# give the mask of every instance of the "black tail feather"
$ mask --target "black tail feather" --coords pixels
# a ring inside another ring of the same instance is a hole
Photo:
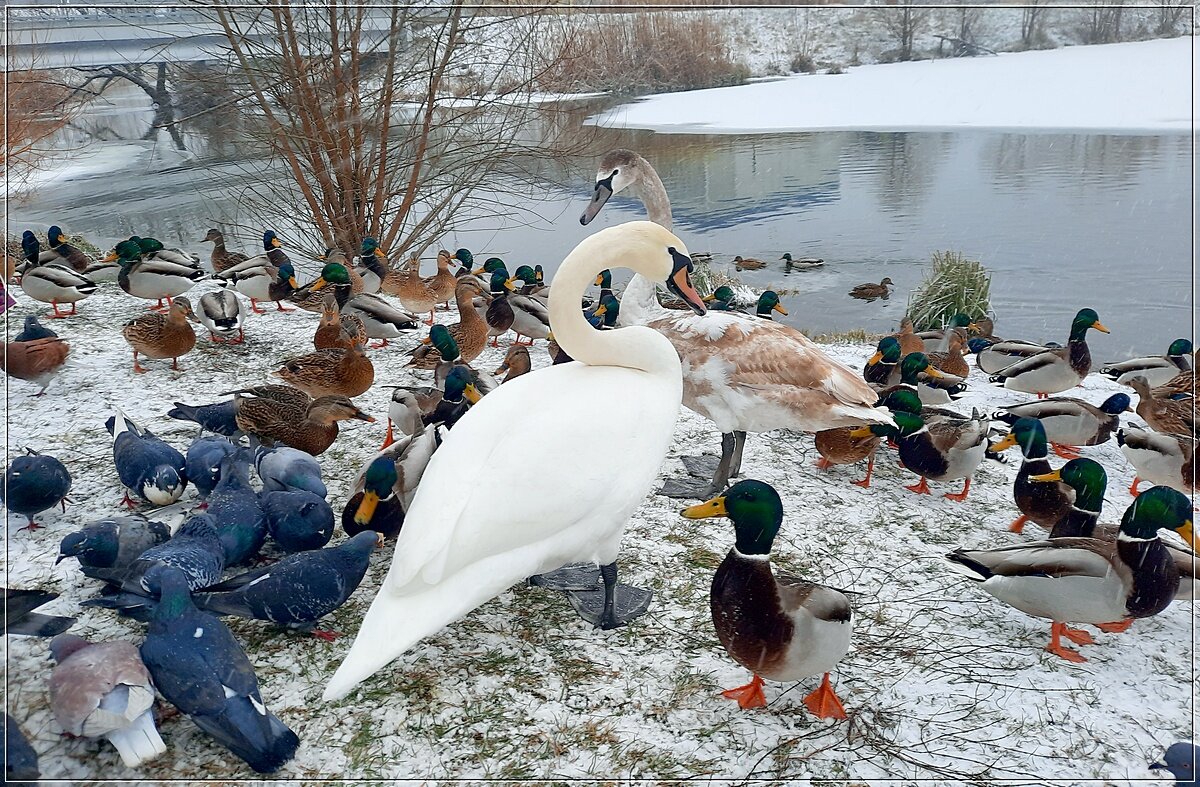
[[[229,697],[221,714],[214,716],[192,716],[195,723],[258,773],[271,773],[279,769],[293,757],[299,745],[299,737],[276,717],[264,710],[261,714],[250,699],[243,697]]]

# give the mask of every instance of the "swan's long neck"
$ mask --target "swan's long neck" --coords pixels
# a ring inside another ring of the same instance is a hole
[[[594,246],[585,241],[563,261],[553,280],[548,305],[550,325],[555,340],[565,352],[575,360],[589,365],[626,367],[651,372],[667,371],[673,367],[678,374],[678,358],[673,348],[657,334],[638,328],[625,328],[608,331],[596,331],[583,317],[579,304],[586,289],[605,268],[630,265],[632,255],[626,249],[602,247],[598,253]],[[633,280],[646,280],[638,274]]]
[[[660,305],[656,292],[656,285],[640,274],[635,274],[623,293],[621,300],[621,311],[618,317],[618,326],[643,324],[669,316],[668,311]],[[632,195],[640,198],[647,212],[649,220],[673,231],[673,218],[669,198],[660,177],[648,162],[640,162],[641,176],[630,191]]]

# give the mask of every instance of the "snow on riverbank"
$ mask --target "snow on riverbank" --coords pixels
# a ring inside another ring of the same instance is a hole
[[[629,524],[622,555],[623,579],[656,592],[650,614],[625,630],[593,632],[558,594],[518,585],[419,645],[338,704],[319,699],[389,566],[392,547],[375,554],[362,588],[325,625],[346,635],[334,643],[279,632],[255,621],[227,620],[255,664],[267,706],[300,734],[302,746],[280,778],[737,778],[928,779],[949,784],[971,779],[1144,779],[1165,745],[1190,735],[1190,605],[1177,604],[1121,635],[1097,634],[1084,665],[1069,664],[1042,651],[1050,626],[1000,605],[942,565],[940,555],[957,545],[1002,545],[1023,540],[1005,530],[1014,513],[1010,486],[1019,461],[983,463],[965,504],[940,498],[959,485],[934,484],[935,497],[916,496],[900,487],[915,480],[884,450],[870,491],[850,485],[863,467],[816,471],[811,437],[778,432],[749,437],[743,471],[778,487],[788,513],[774,551],[780,569],[855,591],[855,643],[834,678],[852,721],[838,724],[814,720],[799,701],[816,683],[767,685],[768,708],[746,712],[717,693],[748,678],[722,651],[712,629],[707,598],[713,572],[734,539],[728,521],[684,521],[680,502],[652,495]],[[162,361],[144,361],[151,371],[134,376],[119,327],[146,306],[107,283],[70,319],[46,322],[73,346],[67,368],[37,400],[31,384],[10,379],[9,445],[47,451],[64,461],[75,477],[70,507],[44,513],[41,530],[16,532],[23,522],[10,518],[6,559],[10,586],[52,588],[63,596],[42,611],[79,616],[73,631],[92,638],[142,640],[144,627],[78,603],[97,594],[100,583],[81,576],[73,559],[54,566],[58,541],[83,523],[118,511],[121,495],[103,422],[114,404],[182,450],[196,433],[192,425],[163,416],[173,401],[209,402],[233,387],[267,381],[282,358],[308,351],[318,316],[303,312],[249,317],[245,345],[216,345],[203,336],[175,373]],[[9,711],[31,737],[46,779],[252,779],[253,774],[183,716],[162,723],[168,754],[139,770],[126,769],[109,744],[64,738],[49,712],[46,682],[50,664],[45,641],[8,637]],[[428,375],[402,368],[412,339],[372,353],[378,385],[357,400],[379,423],[351,423],[321,460],[335,510],[340,512],[356,471],[382,442],[389,384],[428,384]],[[1110,475],[1104,522],[1118,521],[1133,474],[1114,443],[1083,451],[1103,462]],[[678,454],[718,449],[718,436],[706,421],[684,409],[664,474],[679,473]],[[959,409],[991,408],[1024,398],[973,378]],[[494,471],[512,480],[512,496],[554,494],[499,457]],[[827,351],[857,369],[872,351],[867,345],[830,345]],[[1072,394],[1100,403],[1116,385],[1094,376]],[[190,488],[179,506],[150,515],[175,525],[198,500]],[[18,289],[7,319],[15,325],[35,307]],[[502,345],[477,359],[478,369],[494,369],[506,348]],[[531,354],[538,368],[548,363],[540,342]],[[604,412],[596,413],[597,439],[603,439]]]
[[[1192,119],[1193,38],[1181,38],[1031,52],[857,67],[839,75],[803,75],[739,86],[659,95],[618,107],[588,120],[597,125],[647,129],[675,133],[756,133],[853,129],[882,131],[987,129],[998,130],[1072,130],[1113,133],[1148,134],[1191,132]]]

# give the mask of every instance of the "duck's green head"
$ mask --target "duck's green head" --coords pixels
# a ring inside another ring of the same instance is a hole
[[[490,283],[490,293],[501,293],[515,289],[506,270],[502,267],[492,272]]]
[[[452,257],[458,261],[463,265],[469,267],[473,264],[473,255],[467,248],[458,248]]]
[[[492,257],[487,259],[481,267],[472,271],[474,275],[490,274],[500,269],[506,269],[506,265],[502,258],[496,257]]]
[[[279,266],[278,270],[277,281],[281,283],[287,282],[293,289],[299,289],[299,285],[295,277],[295,273],[293,265],[289,262],[285,262]]]
[[[1155,538],[1159,529],[1174,530],[1195,549],[1198,544],[1193,531],[1191,502],[1186,496],[1174,489],[1164,486],[1156,486],[1139,494],[1124,514],[1120,529],[1120,535],[1134,539],[1149,540]]]
[[[398,477],[394,462],[390,457],[382,456],[372,461],[365,474],[363,495],[354,517],[354,521],[359,525],[367,525],[371,521],[379,501],[393,496]]]
[[[58,225],[52,225],[47,232],[48,245],[52,248],[56,247],[67,241],[66,236]]]
[[[889,364],[895,364],[899,362],[901,358],[901,346],[899,341],[894,337],[889,336],[881,339],[877,346],[876,351],[868,361],[868,365],[873,366],[881,362]]]
[[[26,260],[35,265],[38,263],[40,252],[40,243],[32,231],[27,230],[22,233],[22,242],[21,242],[23,254]]]
[[[898,388],[889,392],[877,402],[875,406],[883,406],[893,413],[904,412],[915,415],[920,415],[923,405],[917,392],[910,388]]]
[[[906,355],[901,362],[901,382],[910,385],[916,385],[918,381],[917,375],[923,372],[932,377],[939,378],[943,376],[938,370],[930,365],[928,358],[924,353],[917,352]]]
[[[321,273],[317,280],[312,283],[310,289],[316,291],[328,286],[349,286],[351,282],[347,268],[340,263],[330,262],[323,266]]]
[[[1168,349],[1167,355],[1171,357],[1181,357],[1190,354],[1193,350],[1193,345],[1187,338],[1180,338],[1172,342]]]
[[[715,301],[727,304],[733,300],[734,294],[731,288],[725,284],[715,289],[712,294],[704,298],[705,303]]]
[[[141,248],[136,241],[130,239],[117,243],[114,247],[102,260],[106,262],[118,261],[124,264],[131,263],[140,259],[142,252]]]
[[[532,267],[527,265],[520,265],[515,272],[513,278],[522,281],[525,286],[535,286],[538,282],[536,273]]]
[[[1087,308],[1079,310],[1072,323],[1070,338],[1073,342],[1082,340],[1088,329],[1095,329],[1104,333],[1111,332],[1099,321],[1098,314],[1092,309]]]
[[[1047,440],[1044,428],[1040,420],[1033,418],[1024,417],[1017,420],[1004,437],[990,446],[989,450],[993,452],[999,452],[1007,449],[1015,445],[1019,445],[1025,458],[1030,459],[1045,458],[1047,454]]]
[[[620,311],[620,302],[616,297],[610,294],[604,294],[599,305],[593,314],[596,317],[602,317],[604,326],[614,327]]]
[[[132,236],[130,240],[135,240],[140,249],[143,254],[148,254],[163,250],[165,248],[163,243],[156,239],[151,237],[144,237]]]
[[[386,255],[380,248],[378,241],[372,237],[364,237],[362,241],[360,254],[364,257],[373,255],[382,257]]]
[[[457,365],[451,369],[445,380],[443,394],[444,401],[457,402],[465,398],[472,404],[478,402],[481,396],[471,380],[470,372],[465,366]]]
[[[775,291],[767,290],[762,293],[759,298],[757,303],[756,312],[759,316],[769,316],[772,311],[778,312],[786,316],[788,313],[781,303],[778,295]]]
[[[964,313],[957,313],[952,318],[949,327],[952,328],[964,328],[969,327],[972,323],[971,317]]]
[[[444,361],[452,362],[460,356],[460,350],[455,339],[447,327],[441,324],[436,324],[431,327],[430,335],[422,340],[422,344],[432,344],[439,352]]]
[[[1028,476],[1031,481],[1042,483],[1059,481],[1071,487],[1075,492],[1075,507],[1082,510],[1099,514],[1101,510],[1107,482],[1106,472],[1100,464],[1088,458],[1077,458],[1070,461],[1058,469],[1046,474]]]
[[[611,271],[609,269],[605,269],[598,274],[594,283],[597,286],[607,289],[611,289],[612,283]]]
[[[789,263],[793,261],[792,255],[786,251],[780,259]]]
[[[271,230],[264,231],[263,240],[263,246],[265,251],[269,251],[275,248],[281,247],[281,243],[275,232]]]
[[[732,520],[735,529],[737,550],[744,555],[768,555],[783,518],[783,508],[779,495],[771,485],[760,481],[748,479],[739,482],[728,489],[725,493],[700,504],[684,509],[682,516],[693,519],[727,516]]]
[[[917,414],[901,410],[892,412],[893,420],[896,424],[895,428],[882,424],[873,424],[867,428],[873,435],[894,439],[911,436],[926,427],[922,418]],[[861,428],[854,430],[850,433],[852,437],[859,437],[864,436]]]

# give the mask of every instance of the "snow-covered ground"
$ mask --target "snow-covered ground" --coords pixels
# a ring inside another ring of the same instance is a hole
[[[1192,129],[1193,38],[1179,38],[997,55],[855,67],[840,75],[803,75],[733,87],[655,95],[588,119],[594,124],[680,133],[751,133],[853,129],[889,131],[984,129],[1001,130],[1072,130],[1105,133],[1189,133]]]
[[[604,634],[579,621],[561,595],[518,585],[412,650],[339,703],[319,699],[390,564],[391,546],[375,554],[362,588],[327,623],[348,635],[333,644],[282,633],[253,621],[228,620],[255,665],[267,706],[298,733],[303,744],[280,778],[742,778],[964,781],[970,779],[1142,780],[1155,776],[1146,767],[1168,744],[1192,734],[1192,606],[1178,603],[1120,636],[1097,633],[1084,665],[1069,664],[1042,651],[1050,626],[999,604],[947,569],[939,556],[957,545],[1003,545],[1023,540],[1005,529],[1015,513],[1010,486],[1019,462],[984,462],[965,504],[937,496],[959,486],[934,484],[935,497],[916,496],[900,487],[915,480],[883,450],[870,491],[848,484],[862,476],[863,466],[817,471],[811,437],[787,432],[750,437],[743,472],[777,486],[788,512],[773,555],[781,569],[856,592],[854,646],[834,677],[851,719],[840,724],[815,720],[799,701],[816,683],[767,686],[768,708],[746,712],[717,693],[748,678],[716,642],[707,605],[710,578],[734,538],[728,521],[685,521],[678,502],[651,495],[628,526],[622,557],[623,579],[656,592],[650,614],[627,628]],[[42,611],[79,616],[73,632],[93,638],[141,641],[143,626],[77,605],[100,589],[69,560],[53,565],[60,538],[89,520],[118,511],[121,495],[103,422],[114,404],[183,451],[196,432],[192,425],[164,417],[172,402],[215,402],[218,392],[267,380],[282,358],[309,351],[317,316],[304,312],[249,317],[244,346],[213,344],[204,335],[174,373],[167,362],[144,361],[151,371],[135,376],[119,327],[146,307],[108,283],[70,319],[46,322],[73,346],[68,365],[40,399],[28,382],[9,380],[8,441],[13,453],[26,446],[60,457],[73,474],[72,506],[44,513],[41,530],[16,532],[22,522],[10,517],[5,560],[9,586],[56,589],[63,596]],[[244,779],[254,774],[182,716],[162,723],[168,754],[140,770],[125,769],[110,744],[63,737],[49,712],[46,681],[51,665],[45,641],[13,636],[5,643],[10,712],[30,736],[46,779]],[[321,461],[337,512],[360,465],[382,442],[389,384],[426,383],[429,377],[402,368],[413,339],[373,353],[377,385],[357,402],[380,421],[349,425]],[[1110,482],[1103,522],[1118,521],[1133,474],[1114,443],[1083,451],[1105,464]],[[680,472],[677,454],[719,445],[710,423],[684,410],[664,475]],[[992,408],[1024,398],[974,377],[959,409]],[[510,478],[513,497],[555,493],[501,460],[494,470]],[[871,352],[869,345],[827,345],[830,354],[858,369]],[[1093,375],[1075,394],[1098,403],[1117,386]],[[190,488],[179,506],[148,514],[176,525],[197,499]],[[11,329],[35,306],[16,289],[20,304],[6,314]],[[487,371],[499,365],[505,346],[487,350],[475,365]],[[548,363],[540,343],[532,353],[537,367]],[[605,413],[596,413],[597,439],[602,439]]]

